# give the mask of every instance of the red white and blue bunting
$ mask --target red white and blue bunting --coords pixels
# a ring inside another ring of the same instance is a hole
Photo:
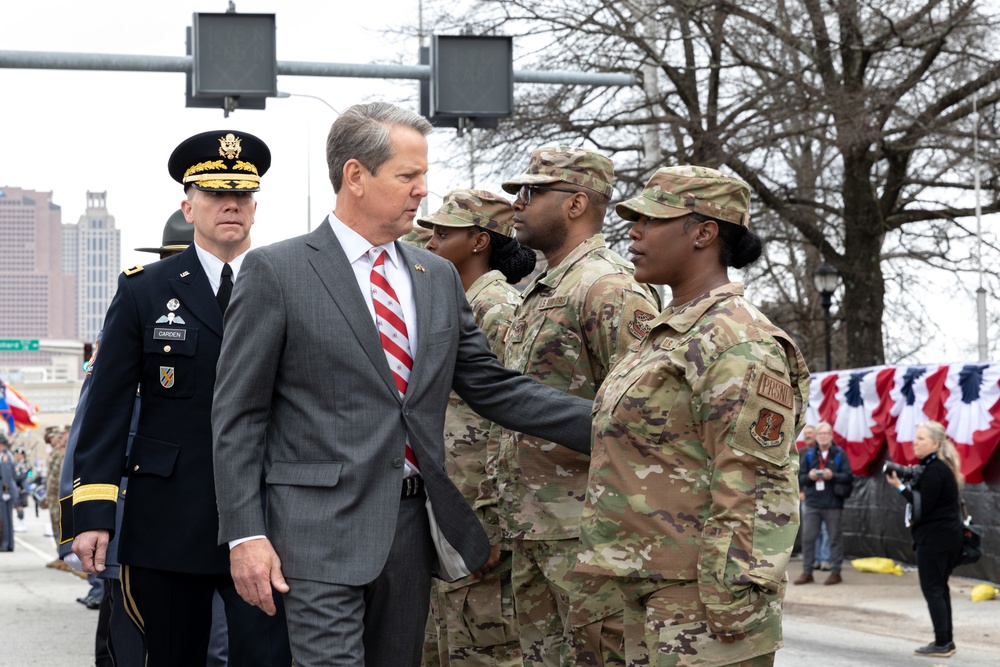
[[[983,482],[982,469],[1000,444],[1000,363],[973,363],[920,366],[885,366],[813,374],[806,423],[814,426],[825,420],[833,426],[835,442],[847,451],[855,474],[867,475],[869,466],[885,444],[892,461],[908,464],[916,463],[912,447],[916,427],[924,421],[935,420],[944,424],[959,453],[963,473],[969,483]]]

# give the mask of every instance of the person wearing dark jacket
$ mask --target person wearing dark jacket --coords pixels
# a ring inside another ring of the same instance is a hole
[[[830,543],[830,574],[824,583],[828,585],[840,584],[843,558],[843,547],[841,520],[845,497],[849,494],[854,479],[849,459],[845,451],[833,443],[832,425],[822,421],[816,428],[816,445],[800,453],[799,485],[805,496],[805,505],[807,509],[802,518],[803,573],[793,583],[797,585],[815,582],[812,573],[815,560],[815,544],[822,525],[826,525]]]
[[[910,469],[917,474],[905,475],[907,481],[902,481],[894,470],[885,478],[907,501],[906,523],[911,529],[916,554],[920,586],[928,606],[935,634],[934,642],[915,650],[916,655],[931,657],[948,657],[956,652],[953,636],[952,619],[948,578],[959,562],[963,543],[963,531],[959,489],[964,482],[956,449],[942,424],[929,420],[916,429],[913,445],[915,455],[920,458],[920,464]]]
[[[223,598],[229,629],[229,666],[285,667],[292,662],[285,622],[249,606],[240,597],[229,574],[229,549],[220,543],[212,452],[211,409],[225,315],[233,287],[243,279],[241,267],[249,247],[260,181],[271,164],[271,152],[262,140],[243,132],[220,130],[196,135],[178,144],[167,163],[168,173],[185,188],[180,205],[187,223],[193,225],[193,244],[175,256],[124,271],[106,316],[98,361],[91,360],[88,399],[73,460],[73,550],[87,573],[99,574],[107,570],[107,548],[112,537],[120,534],[117,552],[125,611],[142,633],[149,667],[197,666],[206,664],[216,591]],[[123,465],[131,441],[127,462],[127,497],[118,531],[116,520]],[[129,437],[138,386],[142,399],[134,436]]]

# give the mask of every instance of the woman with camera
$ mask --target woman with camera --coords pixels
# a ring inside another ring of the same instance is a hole
[[[906,520],[911,529],[916,553],[919,578],[921,589],[927,603],[935,634],[934,642],[915,651],[916,655],[932,657],[946,657],[956,653],[952,630],[952,619],[948,578],[958,563],[962,551],[963,537],[959,489],[964,482],[956,449],[947,435],[943,424],[929,420],[916,429],[913,445],[915,455],[920,458],[920,465],[904,468],[903,480],[897,473],[898,467],[891,468],[885,479],[908,501]]]

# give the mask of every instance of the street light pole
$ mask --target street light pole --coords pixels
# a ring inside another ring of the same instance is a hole
[[[832,302],[832,296],[839,285],[840,278],[836,268],[824,260],[817,268],[813,275],[814,286],[821,296],[821,305],[824,311],[825,351],[826,372],[832,370],[831,351],[831,318],[830,313]]]
[[[832,298],[832,292],[821,292],[821,303],[824,313],[825,349],[825,365],[826,371],[832,370],[831,353],[831,330],[830,314]]]
[[[311,190],[311,129],[307,122],[307,180],[307,232],[312,232]],[[340,112],[322,97],[306,94],[278,91],[275,97],[282,98],[298,97],[309,98],[321,102],[339,116]]]

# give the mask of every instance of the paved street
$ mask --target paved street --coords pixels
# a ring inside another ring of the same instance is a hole
[[[76,602],[76,598],[85,596],[89,590],[88,582],[72,573],[44,567],[56,557],[55,540],[43,534],[50,525],[48,511],[43,511],[35,518],[33,506],[26,510],[27,533],[15,533],[15,552],[0,552],[0,666],[5,667],[37,666],[52,667],[88,667],[94,664],[94,637],[98,613]]]
[[[914,571],[901,576],[861,573],[845,565],[843,585],[827,587],[821,584],[827,573],[818,573],[818,584],[788,587],[784,627],[787,646],[777,654],[776,667],[798,667],[807,663],[831,667],[900,667],[913,665],[931,667],[996,667],[1000,662],[1000,600],[975,603],[968,597],[974,580],[952,577],[952,596],[956,643],[960,650],[950,659],[929,659],[912,656],[913,649],[930,641],[932,637],[931,625]],[[94,632],[98,615],[74,601],[88,592],[88,583],[73,574],[44,567],[56,556],[53,538],[43,536],[49,518],[44,510],[37,518],[30,507],[27,514],[28,533],[18,533],[14,553],[0,553],[0,667],[88,667],[93,665]],[[793,578],[800,572],[801,563],[795,560],[790,571]]]

